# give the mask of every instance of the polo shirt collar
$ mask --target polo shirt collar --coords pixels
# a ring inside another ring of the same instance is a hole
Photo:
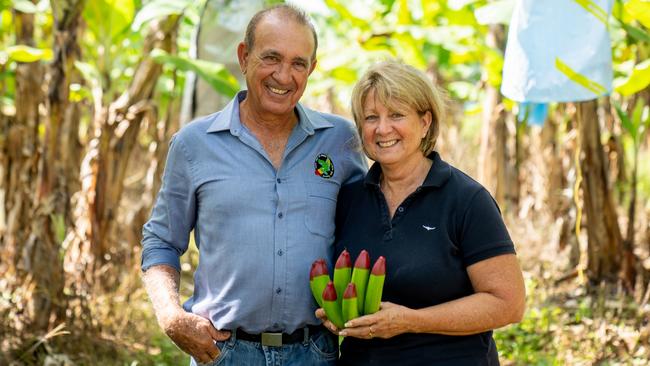
[[[448,181],[451,176],[451,166],[440,158],[440,156],[437,152],[433,151],[427,157],[433,161],[433,163],[422,185],[424,187],[441,187]]]
[[[243,127],[239,115],[239,105],[246,97],[247,90],[242,90],[235,96],[221,112],[216,115],[215,119],[210,125],[206,132],[209,133],[229,130],[233,135],[238,136]],[[298,123],[300,128],[304,130],[309,135],[313,135],[316,130],[326,128],[333,127],[333,123],[327,120],[319,114],[303,107],[299,102],[296,107],[299,120]]]
[[[433,163],[421,187],[442,187],[449,179],[451,175],[451,168],[449,164],[442,160],[437,152],[433,151],[427,157],[433,161]],[[369,170],[365,178],[364,183],[367,185],[371,185],[379,187],[381,172],[381,168],[379,163],[375,162]]]

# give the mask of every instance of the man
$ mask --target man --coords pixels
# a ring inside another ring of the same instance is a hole
[[[365,165],[352,124],[341,118],[309,110],[298,103],[316,63],[317,40],[315,30],[303,12],[287,4],[258,12],[249,23],[244,41],[237,47],[239,62],[247,84],[247,91],[240,92],[222,111],[192,122],[176,134],[171,143],[161,189],[150,219],[144,227],[142,268],[145,272],[144,281],[161,327],[178,346],[193,357],[191,364],[212,362],[223,365],[331,365],[337,357],[337,340],[321,326],[314,314],[315,306],[308,284],[310,264],[317,258],[331,259],[337,194],[341,184],[363,177]],[[180,257],[187,249],[189,233],[193,230],[200,257],[194,278],[194,295],[180,307],[178,292]]]

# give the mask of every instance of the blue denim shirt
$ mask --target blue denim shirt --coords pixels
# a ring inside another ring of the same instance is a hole
[[[166,263],[180,271],[179,257],[187,250],[190,232],[194,229],[194,237],[199,250],[199,263],[194,275],[194,294],[182,305],[186,310],[211,320],[217,329],[241,328],[247,332],[278,331],[291,332],[302,326],[320,323],[314,315],[316,304],[309,289],[309,272],[312,262],[318,258],[325,258],[330,266],[333,253],[335,206],[340,185],[363,177],[366,167],[354,126],[346,119],[310,110],[297,104],[299,120],[289,138],[280,168],[276,171],[261,145],[239,119],[239,103],[246,95],[243,90],[221,111],[190,123],[173,137],[167,159],[162,185],[150,219],[143,228],[142,269]]]

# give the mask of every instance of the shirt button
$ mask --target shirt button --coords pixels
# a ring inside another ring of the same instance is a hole
[[[276,179],[276,180],[279,185],[281,183],[281,179],[279,178]]]
[[[278,288],[275,290],[276,294],[280,294],[282,291],[282,289],[280,288]]]
[[[399,211],[400,213],[404,211],[404,208],[403,207],[399,207],[398,209],[398,213]]]
[[[283,217],[283,213],[281,212],[277,214],[278,218],[282,219]]]
[[[281,249],[277,251],[277,255],[280,256],[284,255],[283,254],[283,249],[282,251]]]

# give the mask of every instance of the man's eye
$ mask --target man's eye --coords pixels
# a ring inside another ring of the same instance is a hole
[[[268,55],[263,57],[263,60],[266,62],[272,63],[277,62],[279,61],[278,57],[270,55]]]
[[[307,67],[307,65],[303,62],[294,62],[294,67],[299,70],[305,70]]]

